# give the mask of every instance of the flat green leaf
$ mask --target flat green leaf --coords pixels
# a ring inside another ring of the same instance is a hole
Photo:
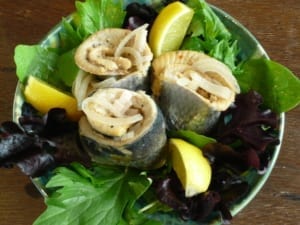
[[[28,76],[31,75],[35,76],[47,82],[52,83],[51,80],[50,74],[54,71],[58,55],[54,52],[48,49],[44,48],[39,45],[17,45],[15,49],[14,55],[14,59],[16,66],[16,71],[19,81],[23,83],[27,80]]]
[[[54,76],[59,80],[63,80],[62,81],[66,86],[71,88],[74,81],[79,71],[79,69],[75,62],[74,56],[75,54],[76,49],[73,49],[59,56],[57,60],[56,69],[53,75]]]
[[[184,39],[181,49],[192,50],[197,51],[201,51],[223,62],[234,72],[237,68],[237,56],[239,52],[237,41],[233,40],[231,33],[229,31],[212,9],[205,1],[201,0],[187,0],[187,5],[193,9],[194,9],[195,13],[188,30],[189,35]]]
[[[64,53],[78,46],[84,39],[81,35],[76,24],[75,23],[76,19],[76,15],[74,12],[73,17],[73,21],[68,20],[70,19],[63,18],[61,24],[62,28],[58,35],[59,35],[59,49],[58,49],[60,53]]]
[[[88,0],[84,2],[76,1],[75,5],[77,10],[78,17],[80,21],[80,29],[83,36],[87,37],[92,34],[104,28],[121,27],[122,24],[125,17],[125,13],[123,5],[123,1],[119,0],[114,1],[108,0],[104,0],[100,1],[96,0]]]
[[[264,103],[263,104],[267,107],[278,113],[285,112],[290,110],[299,105],[300,99],[300,82],[299,78],[294,75],[289,69],[282,65],[278,63],[268,59],[262,58],[257,59],[251,59],[245,62],[241,68],[241,72],[235,75],[238,81],[241,88],[242,92],[247,92],[250,90],[255,90],[263,96]]]
[[[152,219],[151,219],[145,215],[136,211],[130,210],[131,211],[126,214],[126,219],[122,219],[119,223],[118,225],[163,225],[163,223],[159,221]]]
[[[150,182],[147,177],[139,172],[132,169],[101,167],[96,166],[89,170],[80,164],[74,163],[69,168],[63,167],[56,169],[55,174],[49,181],[45,187],[53,189],[50,195],[45,201],[47,206],[46,210],[34,223],[34,225],[107,225],[116,225],[123,220],[124,210],[133,210],[133,206],[135,202],[150,186]]]
[[[225,39],[229,39],[231,38],[231,34],[230,33],[222,22],[219,18],[210,7],[204,0],[189,0],[185,3],[190,7],[193,8],[195,12],[195,15],[193,19],[189,28],[189,32],[191,32],[193,37],[194,36],[199,36],[203,35],[206,39],[211,39],[209,40],[216,39],[221,40]]]
[[[183,139],[196,146],[200,148],[204,147],[207,144],[216,142],[216,140],[210,137],[203,135],[201,135],[195,132],[187,130],[180,130],[176,131],[170,131],[168,132],[168,136],[172,138],[179,138]]]

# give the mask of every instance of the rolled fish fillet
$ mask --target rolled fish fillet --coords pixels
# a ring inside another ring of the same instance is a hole
[[[93,160],[99,163],[105,164],[122,165],[140,168],[151,168],[161,163],[164,159],[164,146],[166,142],[165,122],[162,114],[152,98],[141,91],[136,92],[125,89],[115,88],[106,88],[98,90],[82,102],[82,108],[84,115],[79,122],[80,139],[83,146]]]
[[[113,87],[126,88],[132,90],[137,90],[146,87],[148,80],[147,74],[153,58],[153,55],[147,43],[147,24],[143,25],[144,26],[139,27],[132,31],[127,29],[117,28],[110,28],[101,30],[92,35],[81,44],[76,51],[75,56],[75,62],[80,69],[95,76],[93,81],[105,87]],[[105,81],[109,78],[109,82]]]
[[[223,63],[203,53],[194,51],[183,50],[168,52],[155,59],[152,64],[153,70],[153,75],[152,90],[155,98],[165,117],[168,128],[177,130],[182,129],[192,130],[199,133],[206,133],[212,128],[219,118],[220,112],[225,110],[234,102],[236,94],[240,92],[239,86],[230,69]]]

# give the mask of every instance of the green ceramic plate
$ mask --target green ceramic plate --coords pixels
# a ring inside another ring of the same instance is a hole
[[[268,57],[267,53],[253,35],[242,25],[240,23],[225,12],[213,6],[211,6],[215,12],[225,24],[229,30],[239,42],[239,46],[241,50],[240,58],[244,59],[263,57]],[[247,196],[239,201],[234,203],[230,208],[232,215],[235,215],[243,209],[256,196],[270,175],[278,157],[281,145],[277,145],[274,150],[267,171],[262,175],[250,171],[246,177],[250,184],[251,189]],[[215,213],[210,216],[206,221],[200,224],[195,222],[184,222],[172,214],[157,214],[153,216],[167,225],[204,225],[213,224],[215,225],[223,223],[219,214]],[[61,30],[61,25],[59,24],[49,32],[41,42],[42,45],[54,47],[59,47],[59,33]],[[23,102],[22,87],[19,83],[16,88],[13,111],[13,120],[17,122],[21,112],[21,106]],[[42,195],[46,196],[44,185],[45,182],[43,178],[37,178],[32,180]],[[284,128],[285,115],[280,113],[279,139],[282,140],[283,136]],[[72,19],[71,15],[70,19]]]

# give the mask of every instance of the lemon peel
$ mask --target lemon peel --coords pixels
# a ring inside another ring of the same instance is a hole
[[[29,76],[26,86],[25,85],[24,95],[26,102],[30,103],[33,107],[43,114],[47,113],[50,109],[55,108],[62,108],[66,110],[67,115],[70,119],[76,121],[80,119],[81,113],[77,109],[77,102],[75,98],[63,92],[41,80],[33,76]]]
[[[169,51],[178,50],[186,34],[189,25],[191,21],[194,14],[194,11],[183,3],[177,1],[172,3],[171,3],[161,10],[161,11],[156,18],[153,24],[149,34],[149,45],[155,57],[160,55],[165,52]]]
[[[169,141],[169,148],[171,155],[172,166],[176,173],[181,183],[185,190],[185,197],[191,197],[204,192],[207,191],[211,181],[212,171],[210,164],[207,158],[204,157],[202,151],[197,147],[181,139],[171,138]]]

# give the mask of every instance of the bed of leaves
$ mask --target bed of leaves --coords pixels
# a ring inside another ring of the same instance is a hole
[[[275,113],[261,108],[262,98],[255,92],[249,92],[238,96],[234,105],[222,114],[220,121],[211,137],[202,136],[190,131],[170,131],[168,136],[182,138],[201,148],[205,156],[209,159],[213,169],[212,181],[208,191],[191,198],[185,198],[183,188],[171,167],[167,164],[162,168],[151,171],[143,171],[132,168],[118,167],[111,167],[92,164],[89,157],[82,151],[77,132],[77,123],[67,121],[64,109],[52,109],[46,115],[42,116],[29,105],[24,103],[21,116],[18,124],[10,121],[1,124],[0,167],[9,167],[16,165],[27,175],[34,177],[43,175],[47,171],[51,171],[51,178],[46,185],[46,190],[49,195],[46,199],[47,209],[37,220],[34,224],[57,224],[61,221],[69,221],[65,224],[144,224],[146,220],[150,223],[148,216],[161,210],[167,212],[173,210],[184,220],[202,221],[213,211],[219,211],[224,219],[228,220],[232,218],[229,209],[230,205],[237,201],[247,194],[249,190],[249,184],[243,174],[251,168],[262,170],[268,166],[268,162],[272,154],[271,147],[279,143],[276,133],[278,122],[278,118]],[[152,221],[152,225],[160,222]]]
[[[50,179],[46,186],[47,196],[45,200],[47,210],[35,221],[35,225],[60,224],[111,225],[144,224],[158,225],[163,223],[150,218],[158,212],[164,212],[168,216],[172,210],[183,220],[203,221],[212,212],[220,212],[223,219],[231,220],[229,207],[248,193],[250,185],[245,178],[246,171],[264,171],[273,153],[274,145],[278,144],[278,113],[287,111],[299,103],[299,80],[288,70],[281,65],[264,58],[243,63],[235,61],[238,55],[238,43],[232,39],[231,35],[209,6],[202,0],[189,0],[185,2],[197,12],[189,32],[182,48],[203,51],[223,61],[235,71],[243,92],[236,100],[234,105],[222,114],[219,122],[212,133],[205,137],[189,131],[169,131],[169,136],[182,138],[201,148],[211,163],[213,170],[213,178],[208,191],[191,198],[186,198],[177,177],[168,164],[162,168],[152,171],[142,171],[130,168],[93,165],[90,159],[82,150],[78,139],[77,124],[67,120],[63,109],[53,109],[45,115],[41,115],[26,102],[22,107],[22,115],[17,122],[8,121],[1,124],[0,131],[0,167],[9,168],[16,165],[28,176],[38,177],[50,172]],[[75,48],[88,36],[100,28],[111,27],[124,27],[132,29],[149,22],[150,27],[157,14],[157,10],[147,5],[135,3],[128,5],[125,11],[122,1],[106,1],[88,0],[84,2],[76,2],[76,11],[73,22],[63,18],[62,30],[59,34],[61,45],[54,49],[39,45],[30,46],[24,45],[17,46],[15,52],[15,61],[17,65],[17,74],[20,82],[25,83],[29,73],[55,86],[69,91],[76,72],[73,56]],[[271,80],[271,83],[257,82],[260,80]],[[284,88],[292,82],[291,89]],[[273,71],[281,71],[280,77]],[[116,13],[106,14],[112,10]],[[261,79],[265,75],[269,79]],[[170,1],[163,1],[164,5]],[[267,93],[263,90],[272,90]]]

